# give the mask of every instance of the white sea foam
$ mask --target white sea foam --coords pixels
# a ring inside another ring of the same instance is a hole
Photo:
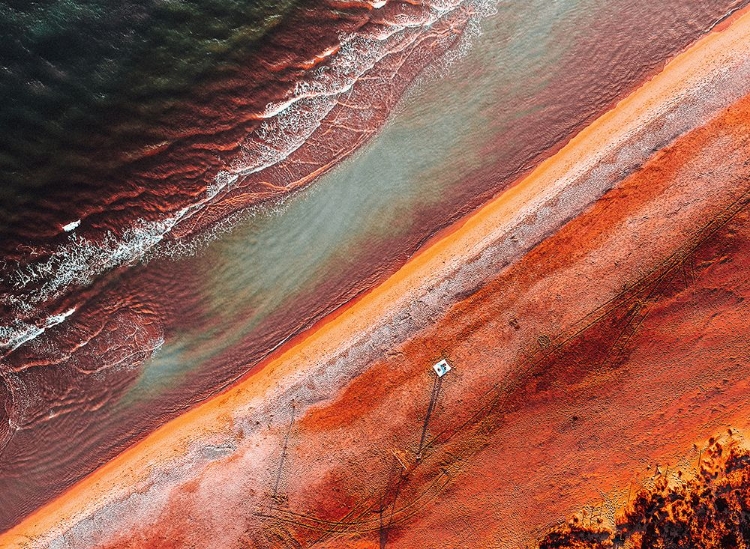
[[[67,224],[62,227],[65,232],[69,232],[73,230],[79,226],[81,222],[80,218],[78,220],[71,222]]]
[[[83,237],[74,234],[70,236],[69,241],[43,262],[33,263],[18,269],[11,274],[10,281],[14,289],[22,293],[27,288],[39,286],[24,296],[23,302],[12,297],[4,296],[3,300],[26,311],[41,302],[57,296],[67,287],[71,285],[86,286],[98,275],[115,267],[136,262],[171,230],[179,219],[179,215],[164,220],[140,224],[127,230],[120,239],[110,233],[100,242],[92,242]]]
[[[0,348],[6,348],[12,351],[16,349],[25,343],[37,337],[49,328],[61,323],[75,312],[76,308],[71,308],[65,312],[47,317],[41,326],[26,323],[16,320],[9,326],[0,326]]]

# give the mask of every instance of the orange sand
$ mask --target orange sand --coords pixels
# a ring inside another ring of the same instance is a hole
[[[239,523],[241,529],[218,545],[229,547],[351,547],[357,540],[377,548],[384,499],[387,547],[517,547],[537,530],[616,486],[622,487],[648,463],[674,463],[672,458],[721,428],[722,423],[742,424],[750,363],[744,360],[749,288],[745,277],[750,259],[750,230],[747,207],[750,196],[750,95],[662,151],[604,197],[479,290],[456,303],[436,323],[368,364],[367,369],[331,398],[297,417],[284,472],[280,499],[269,500],[267,470],[276,470],[278,451],[264,456],[252,446],[268,439],[261,431],[246,438],[246,449],[205,469],[190,472],[165,506],[150,506],[147,521],[110,522],[116,534],[101,545],[109,549],[211,546],[219,535]],[[423,459],[415,466],[416,446],[432,380],[428,366],[441,349],[453,360],[454,370],[445,380],[430,427]]]
[[[473,258],[512,220],[529,207],[550,188],[591,167],[604,151],[610,151],[626,140],[630,132],[652,119],[664,103],[675,100],[683,89],[725,64],[726,58],[750,55],[750,13],[746,11],[721,32],[710,34],[670,62],[661,73],[583,131],[557,154],[546,161],[520,183],[467,218],[454,231],[424,250],[383,284],[345,310],[317,326],[309,335],[266,363],[262,369],[213,399],[167,424],[77,485],[55,501],[36,512],[10,531],[0,537],[0,547],[15,547],[27,540],[55,530],[64,530],[110,501],[126,496],[138,482],[146,478],[152,465],[185,453],[190,442],[205,435],[230,427],[232,411],[244,406],[252,399],[269,393],[285,378],[305,368],[308,357],[326,356],[345,345],[351,334],[366,331],[372,324],[408,296],[412,288],[425,286],[447,266]]]

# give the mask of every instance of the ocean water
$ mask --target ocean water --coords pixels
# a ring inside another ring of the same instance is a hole
[[[0,114],[0,171],[4,183],[0,192],[0,227],[7,229],[27,205],[35,205],[57,194],[61,184],[67,193],[75,193],[80,170],[92,170],[104,175],[118,159],[106,155],[125,156],[128,150],[158,146],[176,126],[165,121],[181,102],[188,101],[195,88],[243,61],[258,48],[258,42],[298,4],[292,0],[240,2],[228,0],[194,1],[127,0],[122,2],[73,0],[45,1],[38,2],[6,1],[0,15],[3,46],[0,56],[0,97],[4,106]]]
[[[120,117],[107,112],[81,134],[85,145],[74,164],[47,170],[53,179],[27,208],[9,207],[0,245],[5,260],[0,265],[0,347],[13,351],[64,310],[80,307],[80,290],[113,270],[138,263],[160,241],[195,235],[238,210],[282,196],[303,185],[361,144],[377,129],[412,77],[439,52],[452,46],[476,3],[451,0],[434,4],[391,3],[374,8],[366,3],[342,5],[314,1],[289,12],[288,18],[264,17],[264,37],[253,47],[232,51],[233,62],[215,62],[212,73],[196,76],[183,95],[179,89],[159,91],[170,71],[154,69],[157,87],[149,93],[155,103],[136,97],[117,103],[125,109]],[[67,133],[62,140],[70,146],[62,153],[42,143],[45,161],[68,158],[77,135]],[[214,10],[201,20],[208,27],[225,25],[223,13]],[[45,181],[28,168],[19,172],[30,181]],[[334,138],[329,139],[324,127],[336,123]],[[99,133],[118,137],[120,143],[100,139]],[[144,82],[139,78],[127,82],[133,90]],[[159,55],[148,53],[146,67]],[[192,65],[187,54],[178,60]],[[169,27],[159,37],[177,30]]]

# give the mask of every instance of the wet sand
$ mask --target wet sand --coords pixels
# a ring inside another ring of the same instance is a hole
[[[589,127],[528,177],[419,254],[394,276],[273,360],[241,384],[158,430],[3,537],[9,543],[20,536],[59,535],[70,527],[81,528],[102,545],[128,546],[136,541],[116,541],[123,505],[135,492],[154,529],[180,547],[180,516],[190,515],[187,504],[201,510],[201,500],[234,474],[233,467],[255,463],[255,473],[222,487],[228,502],[241,493],[255,495],[238,512],[247,517],[248,507],[269,506],[246,523],[226,528],[226,535],[243,535],[243,528],[270,543],[274,536],[293,535],[308,542],[321,534],[321,521],[332,522],[330,546],[347,542],[339,536],[359,538],[364,546],[377,546],[367,536],[391,536],[389,543],[422,547],[435,528],[430,518],[442,500],[412,516],[413,503],[433,485],[441,489],[441,466],[449,477],[467,467],[498,466],[492,459],[473,459],[492,444],[494,418],[481,400],[499,379],[523,381],[511,395],[528,391],[545,403],[558,400],[520,375],[526,356],[557,349],[570,331],[605,304],[623,297],[622,286],[637,294],[659,269],[671,271],[670,257],[678,249],[688,258],[705,239],[698,239],[706,220],[728,211],[742,218],[731,205],[744,206],[744,147],[747,101],[738,104],[736,121],[731,110],[701,134],[699,130],[675,144],[700,153],[679,168],[695,177],[662,173],[662,163],[674,156],[671,149],[657,155],[649,164],[517,264],[497,267],[497,279],[477,292],[486,280],[473,281],[472,291],[431,326],[404,343],[395,325],[391,358],[376,360],[343,391],[325,392],[327,381],[318,365],[330,356],[356,360],[351,349],[383,319],[392,317],[416,296],[429,298],[433,291],[420,294],[417,289],[433,289],[473,262],[511,229],[523,226],[523,214],[539,212],[544,199],[597,167],[597,161],[617,153],[642,128],[684,98],[684,92],[747,55],[750,19],[746,14],[725,31],[708,37],[669,64],[666,70]],[[269,423],[267,433],[253,434],[249,419],[276,395],[299,393],[300,383],[308,392],[323,391],[312,409],[295,411],[296,430],[289,452],[289,471],[277,466],[280,443],[288,433],[289,415]],[[445,352],[456,365],[455,376],[447,380],[421,465],[408,462],[429,393],[429,363]],[[277,510],[280,492],[262,494],[262,485],[272,486],[276,468],[284,473],[285,505]],[[377,499],[390,510],[391,518],[361,518],[350,525],[342,516],[373,513]],[[707,194],[705,180],[717,164],[736,177],[716,182]],[[541,525],[541,516],[531,516],[528,524],[509,526],[511,534],[525,536]],[[94,535],[79,518],[96,515],[99,527]],[[141,546],[158,545],[157,534],[144,530]],[[447,454],[472,458],[455,471]],[[195,465],[195,452],[210,447],[208,462]],[[621,203],[622,212],[595,213],[615,202]],[[537,430],[542,413],[536,409],[527,422]],[[110,535],[99,528],[109,519],[116,523]],[[297,509],[315,525],[287,515]],[[519,449],[506,464],[528,458]],[[447,402],[465,402],[447,414]],[[509,493],[500,474],[498,493]],[[215,536],[217,523],[201,527]],[[478,424],[465,423],[480,410]],[[536,446],[547,452],[544,435]],[[441,530],[447,538],[461,529]],[[439,438],[448,431],[464,435]],[[336,447],[337,455],[320,459]],[[259,472],[272,468],[271,479]],[[181,471],[170,479],[165,470]],[[546,512],[568,512],[543,506]],[[617,317],[617,306],[606,310]],[[483,515],[468,513],[477,522]],[[743,325],[728,320],[729,328]],[[394,473],[393,460],[402,464]],[[610,229],[596,227],[596,219]],[[621,201],[610,201],[620,191]]]

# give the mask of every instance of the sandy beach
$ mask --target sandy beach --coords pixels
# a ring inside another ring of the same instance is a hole
[[[599,376],[618,377],[610,372],[577,373],[563,348],[589,319],[636,317],[632,305],[658,295],[666,318],[674,296],[643,283],[673,270],[674,253],[689,257],[707,241],[706,220],[724,218],[747,233],[741,212],[749,190],[740,146],[747,146],[750,13],[744,11],[671,61],[663,71],[581,132],[532,173],[432,241],[392,277],[292,341],[229,390],[168,423],[0,537],[3,547],[42,547],[76,527],[99,547],[179,547],[180,509],[199,508],[222,487],[227,492],[226,515],[205,527],[201,535],[213,536],[221,523],[229,541],[263,530],[328,547],[377,547],[377,536],[392,531],[389,546],[422,547],[438,530],[449,547],[467,533],[456,522],[483,517],[477,506],[440,526],[455,501],[488,503],[477,496],[490,485],[499,493],[513,494],[507,479],[535,512],[514,521],[511,499],[501,498],[488,507],[507,509],[508,517],[496,521],[504,531],[474,532],[490,546],[509,547],[589,501],[598,491],[580,486],[597,451],[620,435],[615,427],[601,431],[590,453],[546,471],[550,451],[543,448],[555,436],[540,429],[532,444],[504,445],[501,463],[526,465],[497,470],[499,446],[481,413],[503,426],[492,400],[498,379],[507,381],[509,407],[500,415],[518,415],[508,432],[527,443],[541,417],[557,429],[558,411],[575,409],[577,400],[566,400],[542,374],[529,381],[527,371],[544,361],[582,394],[589,395]],[[683,445],[747,411],[733,408],[714,421],[697,414],[678,416],[668,428],[683,425],[685,436],[669,438],[667,429],[644,439],[633,457],[609,460],[613,466],[597,474],[596,489],[616,489],[632,472],[631,465],[655,458],[650,445],[659,435],[669,442],[655,454],[672,457],[690,449]],[[430,387],[429,364],[444,354],[456,364],[454,376],[447,378],[423,464],[415,463],[414,430],[420,425]],[[284,410],[291,410],[295,441],[288,451],[297,475],[285,474],[281,486],[287,494],[283,510],[257,511],[277,506],[279,479],[269,496],[262,487],[273,485],[281,444],[293,429]],[[560,480],[560,470],[570,477],[555,504],[530,501],[543,496],[522,486],[521,478],[541,469],[540,478]],[[142,528],[126,511],[135,492],[148,519]],[[730,174],[707,191],[705,174],[720,163]],[[618,424],[641,433],[653,428],[647,420],[624,417]],[[641,373],[628,378],[635,392],[651,367],[634,352]],[[452,479],[471,469],[485,483],[453,485]],[[717,332],[742,329],[741,316],[735,310]],[[581,427],[555,448],[570,449],[581,442]],[[583,411],[570,414],[595,429],[596,417]],[[249,508],[256,513],[248,524],[230,525]],[[394,496],[393,455],[403,469]],[[689,322],[682,327],[685,341],[696,336]],[[254,494],[248,503],[236,504],[238,492]],[[269,418],[273,403],[290,403]],[[360,459],[374,460],[365,476]],[[206,448],[225,448],[204,459]],[[724,282],[732,276],[706,270]],[[296,519],[286,521],[294,509],[304,509]],[[737,390],[716,397],[727,403]],[[744,262],[741,246],[730,251]],[[542,449],[534,456],[527,453],[533,444]],[[463,456],[463,462],[451,461],[445,455]],[[174,536],[172,545],[155,535]],[[390,515],[384,527],[383,501]],[[448,413],[448,402],[463,403]],[[681,360],[678,344],[668,345]],[[346,494],[326,496],[335,487]],[[371,515],[379,498],[381,513]]]

